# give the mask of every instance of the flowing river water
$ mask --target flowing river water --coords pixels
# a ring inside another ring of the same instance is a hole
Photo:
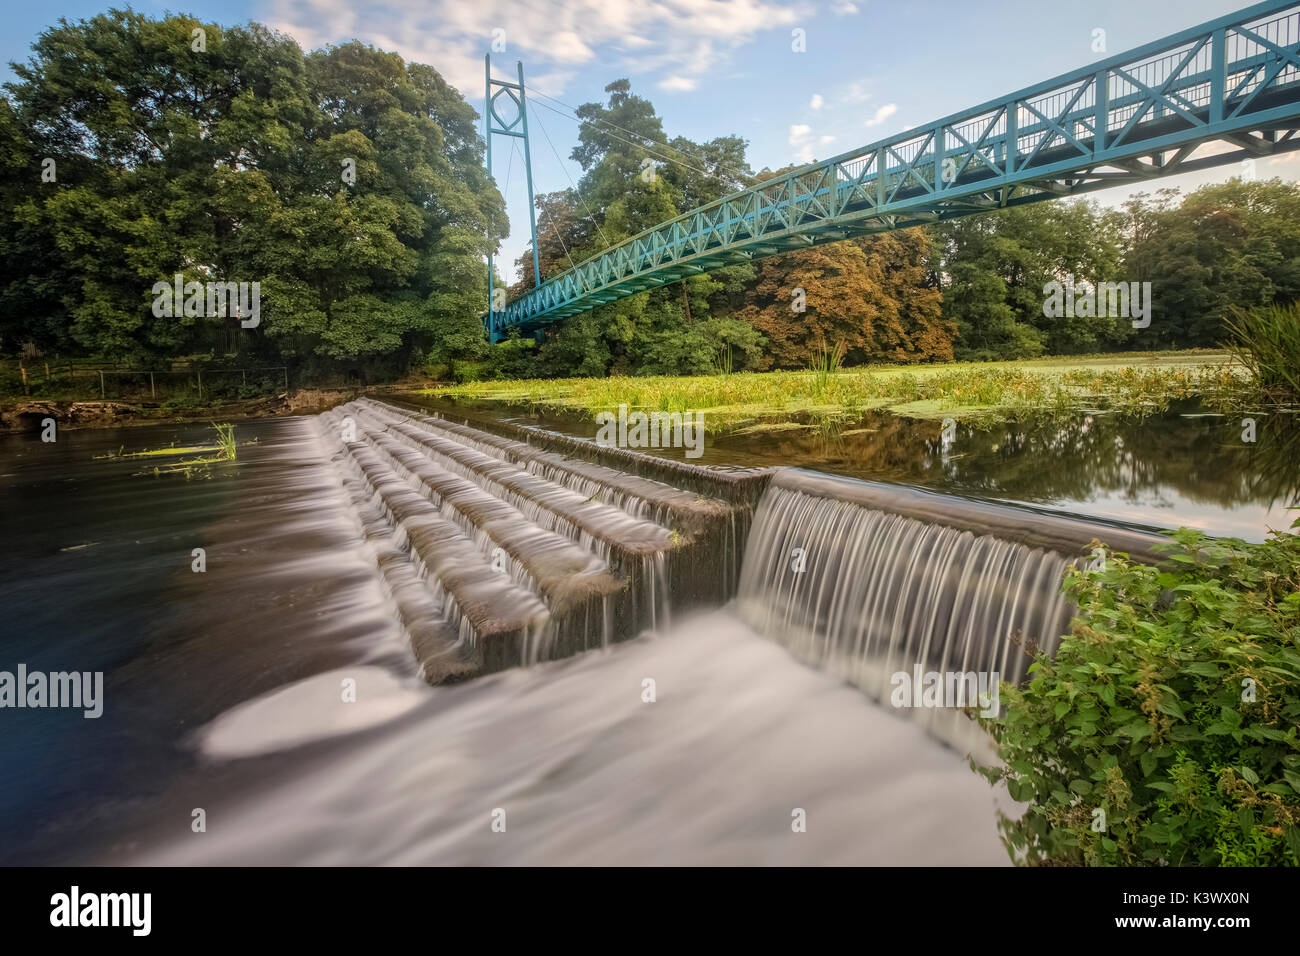
[[[104,715],[50,709],[0,710],[0,861],[11,863],[1006,863],[995,829],[995,792],[967,767],[964,739],[885,705],[888,673],[919,663],[950,670],[997,670],[1013,680],[1025,662],[1001,635],[1026,632],[1050,640],[1069,617],[1055,587],[1077,530],[1047,513],[1022,512],[1023,535],[1002,511],[940,495],[895,505],[890,491],[787,471],[751,502],[660,486],[373,402],[327,416],[239,423],[239,458],[192,477],[144,475],[140,460],[105,455],[205,440],[206,424],[63,433],[50,445],[33,435],[0,437],[0,510],[7,546],[0,555],[0,669],[104,672]],[[1214,531],[1258,537],[1282,507],[1263,503],[1266,467],[1236,480],[1240,500],[1196,512]],[[1171,483],[1183,498],[1207,497],[1207,482]],[[807,573],[795,573],[789,555],[798,547],[814,556]],[[357,440],[337,441],[349,410]],[[193,572],[193,548],[205,549],[206,571]]]

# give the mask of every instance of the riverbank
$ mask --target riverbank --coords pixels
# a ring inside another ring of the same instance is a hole
[[[348,388],[344,389],[308,389],[245,400],[179,405],[153,402],[93,401],[11,398],[0,401],[0,434],[13,434],[40,430],[45,419],[53,418],[61,429],[97,429],[166,424],[213,420],[238,421],[319,413],[355,398],[363,392],[383,389]]]
[[[420,390],[419,394],[580,412],[590,417],[623,404],[637,410],[706,411],[706,427],[712,434],[789,427],[792,420],[849,421],[871,410],[886,409],[904,418],[1000,421],[1098,408],[1139,417],[1167,409],[1171,402],[1196,396],[1213,402],[1241,391],[1247,372],[1226,351],[1193,351],[1050,358],[1002,363],[960,363],[919,366],[875,366],[827,371],[784,371],[689,377],[660,376],[478,382]]]

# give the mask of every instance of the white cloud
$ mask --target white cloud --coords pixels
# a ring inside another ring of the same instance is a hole
[[[818,93],[813,95],[810,102],[810,108],[814,110],[820,110],[824,105],[824,99],[822,95]]]
[[[812,127],[806,124],[791,124],[789,132],[788,143],[795,151],[795,161],[806,164],[811,162],[816,158],[814,154],[814,148],[827,145],[835,140],[835,136],[829,135],[814,136]]]
[[[866,90],[864,84],[860,82],[851,82],[845,95],[843,98],[846,103],[859,103],[871,98],[872,94]]]
[[[878,125],[882,123],[897,112],[897,104],[890,103],[882,106],[876,110],[871,119],[867,120],[864,125],[870,127]]]
[[[563,30],[552,34],[548,51],[550,58],[563,63],[580,63],[588,61],[595,55],[593,51],[574,30]]]
[[[568,86],[576,76],[576,72],[571,70],[563,70],[550,73],[540,74],[533,76],[526,76],[526,88],[535,88],[553,96],[563,96]]]
[[[846,15],[859,12],[859,7],[851,0],[835,0],[832,4],[832,11],[837,15]]]
[[[660,88],[672,92],[690,91],[696,88],[696,79],[675,75],[666,78],[658,84]]]
[[[804,0],[791,5],[775,0],[548,0],[527,4],[511,0],[380,0],[358,6],[350,0],[261,0],[267,8],[253,13],[262,21],[293,36],[306,50],[355,38],[437,68],[447,80],[473,100],[482,95],[483,54],[491,48],[494,30],[504,30],[505,50],[492,57],[510,69],[521,58],[529,74],[560,73],[566,68],[606,60],[609,74],[664,73],[663,89],[679,89],[727,61],[733,51],[766,31],[788,27],[810,12]]]

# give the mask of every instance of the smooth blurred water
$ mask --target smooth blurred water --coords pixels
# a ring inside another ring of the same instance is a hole
[[[65,433],[54,446],[22,435],[0,443],[5,539],[0,588],[7,616],[0,640],[0,669],[105,670],[105,713],[97,722],[70,711],[0,710],[0,860],[5,862],[330,863],[998,863],[1006,860],[994,831],[993,792],[968,770],[963,757],[834,677],[808,668],[725,609],[673,624],[670,631],[566,660],[436,688],[422,682],[352,507],[308,419],[286,419],[237,425],[239,459],[194,480],[138,475],[140,464],[96,455],[203,441],[206,425]],[[192,548],[207,548],[207,572],[191,571]],[[807,815],[807,833],[791,831],[796,807]],[[207,832],[190,829],[196,807],[206,813]],[[506,811],[506,833],[490,829],[497,808]],[[356,688],[356,703],[342,699],[345,680]],[[644,700],[650,678],[657,700]]]
[[[994,793],[955,752],[829,675],[809,669],[722,610],[680,623],[667,635],[644,638],[563,661],[502,672],[463,685],[424,689],[422,694],[375,674],[345,667],[292,686],[223,716],[203,735],[202,746],[213,756],[250,755],[226,766],[237,776],[240,765],[259,775],[255,792],[216,792],[206,780],[186,780],[159,810],[159,822],[139,836],[145,852],[111,854],[105,859],[168,865],[299,864],[807,864],[996,865],[1008,863],[995,831]],[[336,687],[349,675],[386,721],[291,750],[279,728],[284,720],[302,727],[329,727],[341,710]],[[190,806],[208,807],[210,832],[195,835],[184,828]],[[806,833],[792,830],[796,809],[806,817]],[[647,679],[654,680],[655,701],[644,700]]]
[[[104,714],[85,720],[79,711],[0,709],[0,861],[41,861],[58,851],[76,855],[84,835],[111,832],[120,816],[138,811],[193,759],[184,737],[238,702],[324,668],[361,659],[379,659],[391,667],[414,669],[404,640],[358,544],[359,530],[305,418],[238,424],[239,460],[211,467],[208,478],[141,475],[142,461],[98,457],[118,452],[205,443],[213,433],[208,425],[158,426],[100,431],[64,431],[53,444],[28,435],[0,437],[0,519],[5,545],[0,551],[0,670],[104,671]],[[206,548],[207,572],[192,572],[192,549]]]

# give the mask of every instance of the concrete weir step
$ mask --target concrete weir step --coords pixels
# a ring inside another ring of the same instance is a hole
[[[702,494],[704,469],[683,467],[690,491],[660,480],[675,473],[670,462],[646,463],[657,478],[646,478],[584,455],[570,455],[372,399],[359,399],[317,417],[317,430],[336,464],[376,560],[376,567],[427,678],[434,683],[600,647],[666,624],[671,614],[701,603],[721,603],[732,597],[749,519],[748,502],[729,494],[735,474],[718,483],[720,497]],[[621,451],[613,461],[624,467],[638,462]]]
[[[443,433],[489,455],[511,463],[585,495],[620,508],[637,517],[649,518],[685,534],[694,533],[697,525],[726,514],[729,509],[725,502],[675,487],[666,483],[542,449],[518,440],[496,435],[419,412],[403,410],[397,413],[407,420]],[[392,406],[363,398],[360,404],[368,410],[393,418]]]

